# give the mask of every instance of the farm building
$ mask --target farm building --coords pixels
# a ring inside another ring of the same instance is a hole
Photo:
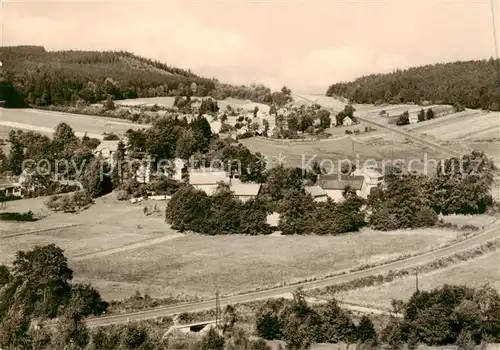
[[[315,185],[316,186],[307,186],[303,189],[312,196],[315,202],[323,202],[327,201],[328,197],[327,193],[319,186]]]
[[[354,124],[353,120],[349,117],[345,117],[342,122],[343,126],[350,126]]]
[[[230,178],[226,172],[222,171],[209,171],[205,170],[192,170],[189,174],[189,183],[198,190],[202,190],[208,195],[213,195],[221,182],[229,186],[229,188],[238,199],[244,202],[256,197],[260,192],[261,188],[261,184],[251,183],[244,183],[238,179]]]
[[[106,141],[106,140],[101,142],[93,152],[96,157],[100,155],[101,156],[106,160],[111,163],[115,162],[114,161],[114,157],[118,148],[118,145],[120,141],[110,140]]]
[[[228,185],[230,184],[230,179],[228,175],[225,171],[209,171],[206,169],[194,169],[189,171],[189,184],[190,184],[197,189],[204,191],[208,195],[213,195],[218,187],[219,183],[224,183]]]
[[[0,178],[0,196],[19,196],[20,194],[20,188],[19,184],[16,184],[10,181],[9,179],[5,178]]]
[[[365,177],[363,176],[352,176],[344,175],[338,174],[340,175],[321,175],[319,176],[316,184],[324,191],[325,191],[328,197],[337,202],[340,202],[344,200],[343,193],[346,187],[349,187],[356,191],[357,196],[361,196],[361,190],[362,190]]]
[[[261,184],[253,183],[244,183],[237,179],[230,179],[230,183],[229,188],[240,201],[245,202],[251,199],[257,197],[260,192],[261,188]]]
[[[383,170],[378,168],[366,166],[360,169],[356,169],[352,174],[352,176],[357,177],[363,177],[364,179],[362,187],[359,195],[364,198],[367,198],[373,188],[376,188],[379,184],[383,184],[384,179]]]
[[[418,123],[418,114],[414,113],[410,113],[412,114],[409,114],[409,120],[410,124],[413,124]]]

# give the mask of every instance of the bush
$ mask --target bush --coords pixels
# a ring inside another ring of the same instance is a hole
[[[6,212],[0,213],[0,220],[5,221],[13,221],[30,222],[38,220],[36,219],[32,211],[29,211],[24,213],[12,212]]]
[[[67,213],[74,213],[88,208],[93,202],[92,198],[84,191],[78,191],[69,195],[54,195],[50,197],[46,203],[46,206],[50,209],[54,211],[61,211]]]
[[[106,133],[102,134],[104,135],[103,140],[108,141],[116,141],[120,140],[119,136],[111,132],[109,133],[104,132]]]

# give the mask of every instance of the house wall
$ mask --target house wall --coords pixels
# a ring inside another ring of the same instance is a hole
[[[317,202],[326,202],[328,200],[328,196],[329,195],[325,196],[314,197],[314,201]]]
[[[236,197],[242,202],[246,202],[251,199],[255,197],[256,196],[248,195],[241,195]]]
[[[343,192],[343,190],[338,190],[324,189],[324,190],[329,198],[330,198],[336,202],[340,202],[344,200],[344,198],[342,194]],[[356,194],[359,196],[361,196],[361,191],[357,189]]]

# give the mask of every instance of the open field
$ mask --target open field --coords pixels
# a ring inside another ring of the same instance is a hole
[[[411,160],[415,160],[411,164],[412,169],[418,171],[424,171],[424,159],[441,159],[446,156],[432,149],[427,149],[418,144],[414,144],[402,137],[392,135],[387,132],[377,130],[366,134],[342,136],[335,138],[308,142],[272,141],[260,138],[251,138],[239,140],[253,152],[259,152],[268,157],[270,162],[276,161],[276,157],[280,154],[285,157],[283,161],[286,166],[294,166],[301,167],[304,159],[304,164],[313,157],[319,162],[323,159],[331,159],[336,167],[340,160],[349,159],[360,162],[356,166],[360,168],[367,159],[376,160],[378,166],[382,167],[382,161],[385,160],[385,164],[397,159],[403,159],[406,165]],[[325,162],[324,166],[330,169],[330,163]],[[427,169],[432,170],[432,162]]]
[[[482,140],[486,139],[499,138],[500,134],[500,112],[487,112],[486,111],[466,111],[437,118],[433,120],[414,124],[406,128],[443,140],[457,140],[461,141],[466,140]]]
[[[471,287],[478,287],[488,283],[500,292],[500,252],[498,251],[479,258],[443,269],[419,276],[419,290],[429,290],[447,284],[465,284]],[[415,276],[401,279],[378,286],[363,288],[351,291],[338,293],[337,298],[343,301],[350,302],[362,305],[368,305],[385,309],[390,309],[391,305],[391,299],[397,299],[408,300],[415,291]]]
[[[145,126],[126,122],[111,118],[73,114],[51,111],[45,111],[33,109],[0,109],[0,134],[9,133],[5,129],[17,128],[27,130],[32,130],[50,136],[52,135],[55,127],[61,122],[65,122],[71,126],[78,137],[82,137],[86,131],[89,137],[102,138],[102,132],[108,132],[123,133],[132,128],[137,129]]]
[[[142,98],[123,100],[119,100],[115,101],[115,104],[126,106],[130,106],[151,105],[157,104],[158,106],[169,107],[173,107],[175,97],[153,97],[149,98]],[[232,98],[228,98],[223,100],[216,100],[218,104],[220,111],[225,110],[226,106],[230,105],[234,108],[242,108],[245,110],[253,110],[256,105],[261,112],[268,112],[270,107],[267,105],[253,102],[249,100],[244,100]],[[194,97],[200,100],[204,98]]]
[[[78,214],[51,213],[44,209],[42,198],[9,202],[6,211],[17,212],[24,212],[30,210],[38,214],[43,209],[48,216],[36,222],[12,223],[0,222],[0,264],[10,263],[16,251],[29,249],[37,245],[55,243],[65,250],[66,254],[70,259],[110,249],[122,248],[138,242],[145,244],[154,243],[154,239],[176,237],[180,235],[165,224],[162,215],[145,217],[142,210],[144,206],[114,201],[114,198],[107,197],[97,200],[95,205]],[[157,203],[162,212],[165,204]],[[139,230],[137,224],[143,225]]]
[[[333,237],[305,236],[265,236],[256,238],[251,236],[202,236],[196,235],[181,237],[163,244],[154,245],[130,251],[125,254],[112,254],[105,257],[72,262],[76,279],[83,282],[90,281],[101,291],[106,298],[120,298],[129,296],[137,290],[157,296],[183,293],[201,296],[212,296],[216,283],[220,288],[222,293],[226,294],[273,286],[283,281],[292,282],[315,276],[319,277],[362,264],[373,263],[391,259],[405,253],[414,252],[433,248],[456,238],[456,232],[449,230],[430,229],[422,230],[386,232],[376,232],[369,230],[349,235]]]

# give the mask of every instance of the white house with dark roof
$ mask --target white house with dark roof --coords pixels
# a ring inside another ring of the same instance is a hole
[[[357,195],[361,197],[361,191],[365,178],[361,176],[335,175],[319,175],[316,185],[320,187],[327,195],[328,197],[337,202],[344,201],[343,192],[347,186],[355,190]]]

